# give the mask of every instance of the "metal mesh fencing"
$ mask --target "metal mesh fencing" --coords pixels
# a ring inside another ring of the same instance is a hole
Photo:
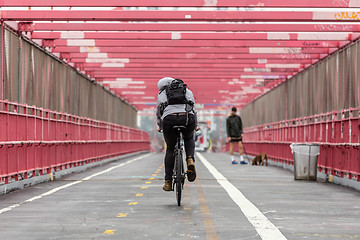
[[[245,127],[247,127],[296,118],[352,108],[357,108],[360,104],[360,79],[359,81],[360,71],[359,65],[360,63],[359,48],[360,40],[306,70],[285,82],[244,107],[241,111],[241,114]]]
[[[92,81],[69,66],[63,63],[58,59],[48,54],[38,47],[31,43],[21,38],[15,33],[5,28],[4,35],[4,53],[3,57],[4,77],[4,88],[3,90],[4,98],[12,102],[17,102],[49,109],[60,112],[64,112],[79,116],[86,117],[127,126],[132,127],[136,127],[136,117],[137,113],[136,109],[98,84]]]

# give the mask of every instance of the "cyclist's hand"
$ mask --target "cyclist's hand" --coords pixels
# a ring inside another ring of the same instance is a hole
[[[197,125],[195,129],[195,131],[198,131],[199,130],[199,126]]]
[[[162,131],[163,130],[158,127],[157,130],[160,134]]]

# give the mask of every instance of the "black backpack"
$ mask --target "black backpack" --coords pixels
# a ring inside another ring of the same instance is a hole
[[[180,79],[175,79],[168,85],[167,85],[165,89],[167,97],[167,105],[179,104],[183,104],[188,103],[187,99],[186,98],[186,91],[187,85]]]

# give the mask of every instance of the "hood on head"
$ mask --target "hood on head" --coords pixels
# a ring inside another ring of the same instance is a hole
[[[159,80],[157,85],[159,90],[160,91],[166,87],[166,85],[170,84],[174,79],[174,78],[169,77],[165,77]]]

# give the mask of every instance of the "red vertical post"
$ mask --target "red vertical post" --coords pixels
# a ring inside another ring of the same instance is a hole
[[[4,99],[3,92],[4,73],[4,68],[3,70],[4,64],[3,66],[4,54],[4,22],[5,21],[1,20],[1,41],[0,45],[1,63],[1,67],[0,71],[1,77],[0,75],[1,83],[1,100],[3,100]],[[1,103],[1,111],[3,107],[2,108],[3,103],[2,105]]]

